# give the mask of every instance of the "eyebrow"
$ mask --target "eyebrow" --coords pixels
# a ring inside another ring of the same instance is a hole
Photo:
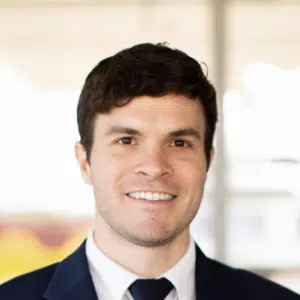
[[[105,136],[109,136],[117,134],[125,134],[138,136],[142,136],[141,132],[133,128],[116,125],[111,127],[105,132]],[[197,140],[201,140],[201,136],[199,132],[195,129],[191,127],[186,127],[188,128],[182,128],[172,131],[168,134],[171,137],[175,137],[190,136],[196,138]]]

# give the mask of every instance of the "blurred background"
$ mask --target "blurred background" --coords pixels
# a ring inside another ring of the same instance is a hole
[[[143,42],[168,42],[170,46],[184,51],[207,65],[209,77],[219,91],[220,119],[216,142],[217,154],[200,211],[192,225],[193,235],[206,254],[237,267],[246,268],[300,292],[300,140],[298,132],[300,125],[299,110],[300,82],[300,0],[187,0],[183,1],[157,0],[106,1],[102,0],[0,0],[0,125],[1,147],[0,166],[0,282],[20,274],[60,260],[73,251],[84,239],[92,224],[94,202],[91,189],[82,182],[75,160],[74,145],[78,138],[76,119],[76,107],[80,90],[89,71],[102,59],[124,48]]]

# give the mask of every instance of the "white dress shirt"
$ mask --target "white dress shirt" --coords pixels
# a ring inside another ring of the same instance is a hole
[[[86,252],[89,268],[98,299],[105,300],[133,300],[128,287],[139,277],[124,268],[106,256],[95,244],[92,232],[90,232],[87,239],[86,248]],[[196,255],[195,244],[191,236],[189,247],[185,254],[177,264],[159,277],[165,277],[175,286],[166,297],[165,300],[196,300],[195,281],[195,269]]]

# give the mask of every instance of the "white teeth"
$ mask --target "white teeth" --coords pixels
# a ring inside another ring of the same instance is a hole
[[[129,196],[133,198],[139,199],[143,199],[152,201],[165,200],[170,200],[174,198],[174,196],[166,193],[162,193],[142,192],[135,192],[133,193],[129,193]]]

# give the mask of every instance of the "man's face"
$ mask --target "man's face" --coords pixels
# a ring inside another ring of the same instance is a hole
[[[94,138],[90,159],[90,166],[86,163],[84,150],[78,142],[76,148],[76,154],[85,182],[92,185],[96,202],[96,223],[104,225],[95,229],[107,234],[116,234],[121,238],[137,245],[146,246],[156,246],[165,244],[183,235],[189,235],[189,225],[195,216],[201,203],[206,177],[207,164],[204,151],[205,119],[200,103],[183,96],[169,95],[155,98],[147,96],[137,97],[125,106],[113,109],[108,114],[99,114],[95,119]],[[169,195],[174,195],[175,199],[167,200]],[[160,196],[164,199],[157,201]]]

